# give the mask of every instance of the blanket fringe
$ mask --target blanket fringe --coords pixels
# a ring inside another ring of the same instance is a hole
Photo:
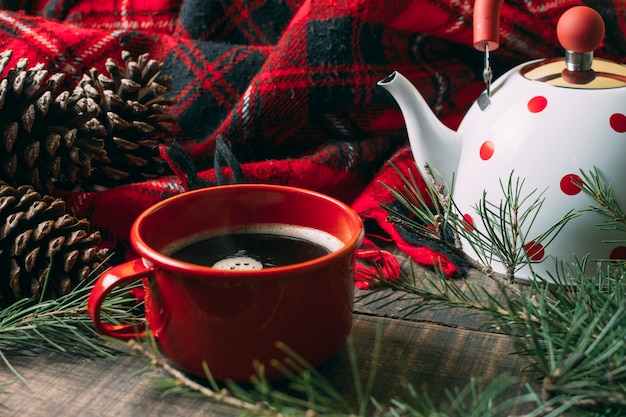
[[[400,278],[401,270],[400,264],[393,254],[387,251],[376,248],[374,244],[366,238],[363,243],[361,249],[358,249],[356,253],[357,261],[355,265],[355,276],[354,281],[357,288],[363,290],[371,289],[375,281],[382,278],[388,281],[394,281]]]

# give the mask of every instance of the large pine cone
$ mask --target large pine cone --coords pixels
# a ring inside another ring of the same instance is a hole
[[[72,188],[78,185],[89,190],[98,185],[108,186],[158,177],[164,173],[164,164],[159,160],[156,145],[171,143],[170,126],[174,117],[167,112],[172,101],[161,96],[171,89],[171,77],[160,76],[161,64],[143,55],[135,62],[125,53],[127,67],[125,71],[110,60],[106,63],[112,78],[104,77],[93,70],[71,91],[62,90],[64,73],[49,74],[41,63],[28,69],[28,59],[21,58],[0,82],[0,179],[14,186],[28,184],[43,193],[50,193],[54,187]],[[11,50],[0,53],[0,73],[4,71],[12,56]]]
[[[32,186],[24,185],[15,188],[0,180],[0,307],[6,306],[21,298],[33,297],[37,300],[55,298],[68,293],[80,282],[93,273],[98,273],[106,260],[107,250],[97,248],[100,241],[100,232],[90,232],[90,225],[88,221],[78,219],[66,213],[64,201],[47,195],[42,197]]]
[[[161,74],[163,63],[150,59],[148,54],[141,55],[135,61],[128,52],[124,51],[121,56],[125,63],[125,68],[121,67],[116,61],[110,58],[106,62],[107,76],[93,69],[79,81],[78,88],[83,89],[87,97],[95,102],[102,111],[100,120],[106,129],[105,151],[110,161],[92,174],[92,180],[95,184],[107,186],[156,178],[164,174],[165,170],[164,161],[159,157],[157,146],[161,144],[172,144],[171,126],[176,118],[168,111],[174,101],[163,95],[172,89],[172,77]]]

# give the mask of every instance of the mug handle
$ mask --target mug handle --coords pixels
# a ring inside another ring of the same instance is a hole
[[[141,257],[137,259],[125,262],[110,269],[102,274],[96,281],[87,301],[87,310],[97,331],[104,335],[123,340],[128,340],[138,338],[145,336],[145,324],[117,324],[103,323],[101,317],[102,305],[106,298],[115,287],[126,285],[143,278],[152,274],[152,269],[145,266]]]

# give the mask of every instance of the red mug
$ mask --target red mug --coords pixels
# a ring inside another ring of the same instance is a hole
[[[140,257],[113,267],[98,278],[88,300],[88,311],[97,330],[102,334],[120,339],[131,339],[145,334],[145,329],[135,325],[106,323],[101,318],[102,304],[113,289],[141,279],[145,293],[145,310],[146,322],[162,354],[177,367],[194,375],[204,376],[203,362],[207,365],[214,379],[248,382],[255,373],[255,364],[263,364],[267,379],[277,379],[284,376],[272,361],[282,361],[286,355],[276,344],[281,342],[314,367],[332,356],[344,343],[351,329],[354,294],[354,272],[355,252],[363,238],[363,225],[358,215],[347,205],[326,195],[298,188],[263,184],[243,184],[212,187],[183,193],[159,202],[145,211],[135,220],[130,233],[131,244]],[[167,255],[169,248],[176,247],[178,242],[194,241],[194,237],[238,227],[258,224],[283,224],[319,230],[338,238],[341,247],[319,257],[298,263],[255,270],[241,269],[224,269],[181,261]]]

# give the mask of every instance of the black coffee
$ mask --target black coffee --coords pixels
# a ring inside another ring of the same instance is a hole
[[[324,232],[318,230],[286,225],[264,225],[261,226],[242,227],[224,234],[200,237],[179,245],[177,249],[172,250],[169,256],[185,262],[227,270],[252,270],[282,266],[309,261],[330,253],[343,245],[337,238]]]

